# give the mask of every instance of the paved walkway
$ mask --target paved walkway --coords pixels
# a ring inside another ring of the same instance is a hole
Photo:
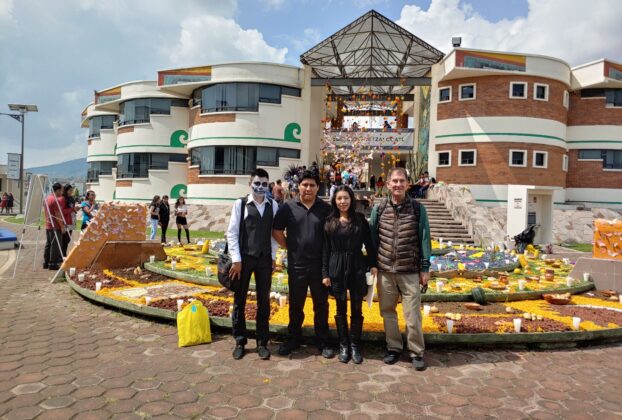
[[[298,353],[291,359],[275,356],[269,361],[261,361],[254,352],[237,362],[229,356],[234,342],[224,331],[216,332],[213,344],[177,349],[175,325],[158,323],[113,311],[89,302],[70,291],[66,284],[49,284],[49,271],[32,270],[33,244],[28,242],[15,281],[0,279],[0,417],[8,419],[31,418],[158,418],[290,418],[378,418],[461,417],[480,418],[488,416],[508,418],[622,418],[622,345],[556,351],[432,349],[427,353],[428,371],[414,372],[406,359],[391,367],[379,361],[383,351],[376,343],[366,346],[366,361],[360,366],[322,359],[310,348]],[[0,251],[0,268],[9,254]],[[32,241],[35,235],[29,231],[26,240]],[[276,353],[277,343],[270,347]]]

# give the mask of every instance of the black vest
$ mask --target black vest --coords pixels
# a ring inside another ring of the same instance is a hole
[[[254,203],[250,203],[246,205],[246,215],[245,220],[240,223],[244,223],[242,231],[242,238],[240,238],[241,252],[242,255],[247,255],[259,258],[268,256],[271,258],[272,251],[271,245],[273,218],[273,213],[272,202],[266,196],[265,200],[267,200],[264,210],[263,216],[261,216]]]

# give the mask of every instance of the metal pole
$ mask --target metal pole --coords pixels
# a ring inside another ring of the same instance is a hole
[[[20,182],[20,214],[24,215],[23,214],[23,198],[24,200],[23,191],[23,185],[24,181],[23,177],[24,171],[24,136],[25,116],[25,112],[22,112],[21,115],[21,143],[20,166],[20,172],[19,176]]]

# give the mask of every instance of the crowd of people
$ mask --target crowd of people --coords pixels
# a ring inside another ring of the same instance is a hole
[[[7,214],[11,214],[13,213],[13,209],[15,202],[14,196],[12,192],[5,192],[1,194],[0,203],[0,214],[4,213]]]
[[[308,170],[301,173],[298,181],[299,195],[280,204],[268,196],[270,183],[268,173],[260,168],[251,174],[249,195],[235,201],[227,233],[228,248],[233,262],[229,275],[236,283],[232,319],[235,344],[232,355],[234,359],[241,359],[246,353],[247,338],[245,308],[250,280],[254,274],[258,309],[256,321],[257,351],[261,359],[269,359],[271,354],[268,348],[271,281],[276,262],[276,252],[279,245],[288,252],[289,320],[287,340],[278,348],[279,355],[288,355],[301,346],[305,302],[309,290],[313,302],[315,341],[323,357],[330,358],[335,356],[328,323],[328,298],[331,294],[337,302],[336,322],[339,343],[338,358],[342,363],[363,361],[361,337],[364,321],[362,314],[363,299],[368,293],[367,276],[377,276],[379,305],[384,324],[387,351],[383,358],[384,363],[392,364],[398,361],[404,348],[396,311],[398,300],[402,301],[407,336],[406,347],[415,369],[425,370],[423,333],[420,311],[421,293],[426,292],[429,275],[431,247],[429,225],[425,208],[407,194],[408,184],[406,170],[394,167],[388,174],[387,187],[391,194],[373,207],[370,222],[354,209],[354,193],[348,185],[341,185],[334,189],[330,205],[318,197],[320,182],[319,174]],[[350,321],[348,325],[347,312],[348,299],[350,303]]]

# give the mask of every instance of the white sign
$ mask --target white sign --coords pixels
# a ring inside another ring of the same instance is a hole
[[[7,156],[8,156],[7,173],[7,178],[10,179],[16,180],[20,179],[20,154],[12,153],[8,153]]]
[[[522,207],[522,198],[515,198],[514,201],[514,208],[517,209],[521,209]]]
[[[367,149],[373,147],[378,147],[383,149],[390,150],[396,147],[412,147],[414,143],[414,139],[413,132],[337,132],[329,134],[329,139],[325,138],[328,143],[332,143],[337,147],[351,146],[360,149]]]

